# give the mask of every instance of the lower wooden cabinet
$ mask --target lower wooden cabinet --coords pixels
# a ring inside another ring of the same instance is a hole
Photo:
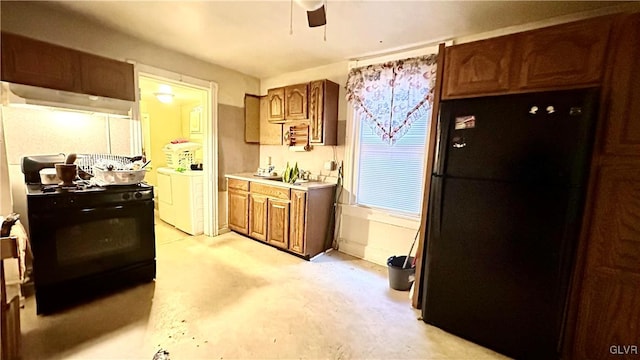
[[[267,242],[276,246],[287,249],[289,244],[289,201],[286,200],[268,199],[267,222]]]
[[[640,330],[638,323],[640,319],[640,237],[640,222],[638,218],[640,211],[640,161],[626,165],[618,165],[600,166],[595,189],[587,239],[587,251],[580,295],[576,297],[578,310],[572,359],[604,359],[613,358],[610,348],[615,345],[634,345],[639,346]]]
[[[304,253],[306,213],[306,191],[292,190],[291,197],[291,221],[289,241],[289,249],[297,253],[302,254]]]
[[[248,212],[249,208],[249,194],[245,191],[237,190],[229,188],[228,193],[228,206],[229,210],[228,215],[228,227],[232,230],[247,235],[249,234]]]
[[[308,259],[330,248],[333,231],[332,211],[335,186],[310,186],[304,190],[293,188],[289,185],[273,181],[273,185],[269,185],[264,181],[240,180],[229,178],[229,228],[232,230]]]
[[[263,195],[258,195],[251,193],[249,201],[249,235],[254,238],[259,240],[266,241],[267,239],[268,208],[268,198]]]

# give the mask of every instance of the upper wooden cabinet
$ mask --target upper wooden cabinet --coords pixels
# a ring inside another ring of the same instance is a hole
[[[587,85],[592,84],[597,85],[601,80],[604,69],[604,62],[611,25],[611,18],[605,18],[560,25],[533,31],[522,33],[518,41],[522,48],[519,55],[516,69],[519,73],[517,87],[521,89],[548,88],[566,86]]]
[[[8,82],[86,94],[135,101],[133,64],[131,64],[101,57],[67,48],[13,34],[2,32],[2,53],[1,57],[2,65],[2,80]]]
[[[80,58],[81,72],[81,85],[82,93],[126,100],[135,101],[133,65],[115,60],[88,54],[81,54]]]
[[[340,85],[325,79],[302,84],[292,85],[279,88],[269,89],[267,95],[268,119],[269,123],[283,123],[290,122],[297,126],[309,126],[308,137],[310,145],[337,145],[337,134],[339,91]],[[278,129],[286,134],[287,125],[284,130]],[[278,141],[269,141],[264,143],[273,143]],[[263,143],[261,134],[261,145]]]
[[[637,158],[640,154],[640,121],[638,117],[640,110],[640,14],[636,14],[624,18],[614,34],[612,41],[615,45],[612,50],[608,66],[610,70],[610,77],[605,88],[607,96],[608,114],[606,121],[606,137],[604,143],[604,152],[611,155],[633,156]]]
[[[285,89],[283,88],[268,89],[267,99],[268,103],[268,120],[271,122],[283,122],[285,118]]]
[[[442,99],[524,92],[536,90],[552,90],[582,87],[601,83],[612,21],[612,17],[608,16],[545,28],[458,45],[446,48]]]
[[[76,76],[78,68],[79,56],[78,52],[59,46],[3,32],[1,36],[1,47],[2,51],[1,60],[1,74],[3,81],[74,92],[80,92],[80,77]]]
[[[259,143],[261,134],[260,129],[260,115],[261,97],[249,94],[245,94],[244,101],[244,120],[245,124],[244,137],[246,143]]]
[[[509,90],[510,82],[510,71],[513,54],[514,42],[514,36],[506,36],[464,44],[446,48],[445,53],[445,64],[444,69],[445,73],[443,87],[443,97],[448,97],[479,94],[505,92]]]
[[[313,145],[337,145],[337,129],[339,85],[328,80],[318,80],[310,83],[309,90],[309,142]]]
[[[285,87],[285,120],[303,120],[307,119],[308,113],[308,83],[300,84],[288,86]]]
[[[258,143],[262,145],[282,145],[282,130],[283,126],[280,122],[273,123],[268,120],[269,104],[267,96],[258,96],[245,94],[245,111],[244,115],[245,123],[245,143]]]

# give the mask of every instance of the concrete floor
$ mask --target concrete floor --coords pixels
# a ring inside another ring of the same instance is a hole
[[[280,359],[285,358],[364,359],[504,359],[501,355],[430,326],[419,320],[420,312],[411,308],[407,293],[389,289],[386,268],[334,251],[308,262],[232,232],[213,238],[202,236],[191,237],[157,220],[156,228],[158,273],[156,282],[143,285],[49,316],[36,316],[34,297],[28,298],[22,311],[23,359],[151,359],[159,348],[168,349],[171,359]]]

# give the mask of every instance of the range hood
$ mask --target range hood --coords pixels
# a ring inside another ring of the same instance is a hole
[[[130,101],[123,100],[57,90],[26,85],[2,82],[2,91],[1,104],[11,106],[34,105],[84,111],[89,112],[95,112],[128,116],[134,103]]]

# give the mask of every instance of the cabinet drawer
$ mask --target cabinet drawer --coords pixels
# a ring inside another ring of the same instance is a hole
[[[240,180],[236,179],[228,178],[228,187],[234,189],[242,190],[247,191],[249,190],[249,182],[244,180]]]
[[[286,188],[273,186],[252,182],[251,185],[251,193],[257,193],[265,195],[272,197],[283,199],[290,199],[290,189]]]

